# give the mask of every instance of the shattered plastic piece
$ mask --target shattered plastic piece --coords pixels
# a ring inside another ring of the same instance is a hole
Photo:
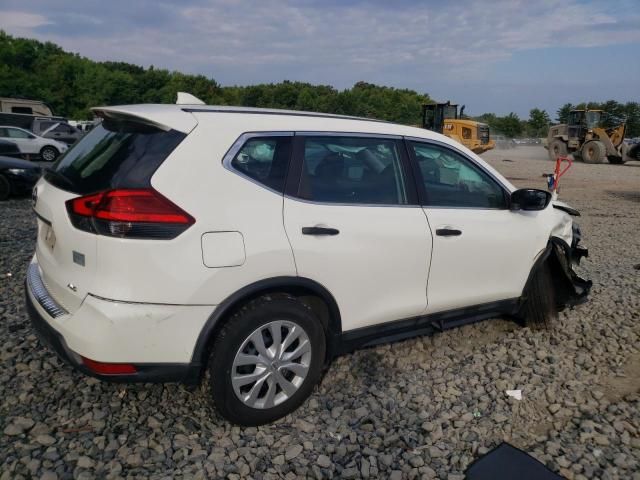
[[[336,440],[341,441],[342,437],[341,435],[336,433],[334,434],[333,432],[329,432],[329,435],[333,438],[338,439]]]
[[[514,398],[517,400],[522,400],[522,390],[507,390],[506,392],[507,396],[509,396]]]
[[[477,418],[481,417],[482,415],[480,411],[474,411],[473,414],[474,417]]]
[[[12,273],[10,272],[9,271],[6,275],[6,277],[12,277]]]

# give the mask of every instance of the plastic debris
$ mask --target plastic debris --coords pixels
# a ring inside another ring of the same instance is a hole
[[[480,411],[475,411],[474,410],[473,415],[475,418],[480,418],[482,415]]]
[[[509,396],[514,398],[517,400],[522,400],[522,390],[518,390],[507,390],[506,392],[507,396]]]
[[[12,277],[12,273],[11,272],[7,272],[9,273],[6,273],[6,277]]]

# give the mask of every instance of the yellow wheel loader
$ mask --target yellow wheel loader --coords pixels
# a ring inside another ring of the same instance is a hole
[[[615,126],[607,128],[602,126],[605,113],[601,110],[572,110],[569,115],[569,120],[567,124],[554,125],[549,129],[545,147],[549,152],[550,159],[555,161],[557,157],[572,153],[575,159],[581,158],[586,163],[602,163],[606,160],[613,164],[622,164],[631,159],[628,154],[629,146],[623,142],[626,128],[626,123],[622,121]]]
[[[495,147],[495,142],[490,139],[489,125],[472,120],[462,119],[464,106],[460,109],[460,113],[458,116],[458,106],[449,102],[443,103],[424,104],[422,108],[422,128],[428,129],[442,134],[457,141],[477,154],[485,152]]]

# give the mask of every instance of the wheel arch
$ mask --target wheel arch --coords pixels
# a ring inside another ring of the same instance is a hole
[[[340,311],[337,302],[331,293],[321,284],[308,278],[302,277],[281,276],[261,280],[245,286],[224,299],[215,309],[206,322],[199,335],[192,356],[191,364],[198,369],[201,374],[206,366],[211,345],[217,333],[225,322],[240,306],[253,299],[263,295],[279,293],[288,293],[300,299],[306,304],[317,314],[327,333],[327,359],[330,359],[333,340],[340,337],[342,332]]]
[[[537,257],[531,269],[523,290],[521,297],[521,303],[524,299],[529,285],[534,277],[543,267],[547,262],[551,272],[551,276],[555,294],[557,307],[560,310],[568,306],[572,306],[580,302],[586,296],[577,291],[577,289],[586,289],[587,294],[590,288],[591,283],[580,278],[576,275],[572,268],[573,248],[566,241],[559,237],[555,236],[550,236],[546,246]]]

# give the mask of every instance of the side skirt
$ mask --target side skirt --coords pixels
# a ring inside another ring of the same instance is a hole
[[[398,341],[419,336],[429,335],[465,325],[481,321],[492,317],[504,315],[515,315],[518,311],[520,304],[520,298],[515,298],[436,313],[418,317],[409,318],[344,332],[333,336],[329,360],[360,348]]]

